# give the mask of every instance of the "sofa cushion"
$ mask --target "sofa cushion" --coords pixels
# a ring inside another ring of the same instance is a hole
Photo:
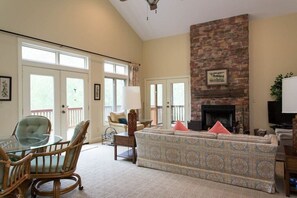
[[[188,131],[188,129],[181,121],[177,121],[174,127],[174,130],[184,131]]]
[[[266,144],[270,144],[271,142],[271,136],[269,135],[263,136],[265,137],[259,136],[248,135],[238,134],[234,134],[229,135],[223,134],[218,134],[217,139],[226,140],[235,141],[246,142],[259,143]]]
[[[151,128],[145,128],[141,131],[143,132],[150,133],[154,133],[163,134],[172,135],[174,134],[174,130],[172,129],[167,129]]]
[[[217,121],[213,127],[209,130],[209,132],[224,134],[231,134],[222,124],[220,121]]]
[[[197,137],[202,138],[206,138],[215,139],[217,138],[217,134],[216,133],[208,132],[204,132],[192,131],[188,131],[188,132],[176,130],[174,133],[174,135],[183,136]]]
[[[122,118],[126,118],[126,116],[124,112],[117,113],[113,112],[110,113],[111,121],[114,122],[119,123],[119,119]]]

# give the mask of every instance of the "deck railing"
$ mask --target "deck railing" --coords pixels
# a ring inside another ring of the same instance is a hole
[[[178,120],[184,122],[185,120],[185,109],[184,105],[172,105],[171,108],[171,124],[175,123]],[[162,106],[159,106],[155,107],[151,107],[151,118],[153,121],[153,125],[162,125],[163,123],[163,119],[162,121],[163,115],[163,108]],[[157,120],[157,124],[156,122]]]
[[[82,106],[77,108],[68,108],[66,112],[67,112],[67,123],[68,127],[73,127],[77,125],[83,118],[83,110]],[[172,112],[171,119],[171,123],[175,123],[177,120],[184,121],[185,121],[184,114],[185,116],[185,109],[183,105],[172,105],[171,108]],[[152,125],[162,125],[163,123],[163,111],[162,106],[158,106],[156,107],[151,107],[151,118],[153,121]],[[53,120],[53,109],[42,109],[38,110],[33,110],[31,111],[31,115],[37,115],[44,116],[50,119],[51,120]],[[105,118],[107,122],[107,115],[109,115],[112,110],[112,106],[105,106]],[[118,106],[117,109],[121,109],[121,106]]]
[[[81,120],[82,122],[83,116],[83,108],[81,107],[77,107],[79,108],[67,108],[66,113],[67,111],[67,124],[68,128],[73,127],[75,127]],[[52,121],[54,117],[53,116],[53,109],[42,109],[38,110],[31,110],[31,115],[37,115],[44,116],[51,120]]]

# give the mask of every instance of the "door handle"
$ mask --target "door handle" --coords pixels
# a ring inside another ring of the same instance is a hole
[[[67,112],[64,110],[62,110],[61,113],[63,113],[63,114]]]

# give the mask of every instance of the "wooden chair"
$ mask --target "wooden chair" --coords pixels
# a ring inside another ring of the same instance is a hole
[[[51,146],[47,148],[46,152],[42,153],[34,153],[32,158],[31,165],[31,178],[35,179],[32,184],[31,189],[31,196],[36,198],[36,195],[45,196],[52,196],[56,198],[60,197],[60,195],[67,193],[73,190],[78,186],[81,191],[83,188],[81,181],[81,177],[75,172],[80,153],[87,131],[89,125],[89,121],[85,121],[80,123],[75,127],[74,134],[71,140],[66,142],[61,142]],[[44,184],[48,183],[53,181],[53,189],[49,191],[42,191],[40,187]],[[64,179],[73,180],[74,182],[73,184],[62,189],[60,180],[64,180]]]
[[[3,197],[13,193],[18,195],[13,197],[24,197],[23,190],[21,186],[29,177],[30,171],[30,161],[32,157],[32,154],[29,154],[23,158],[18,161],[12,162],[8,156],[2,148],[1,146],[0,149],[0,197]]]

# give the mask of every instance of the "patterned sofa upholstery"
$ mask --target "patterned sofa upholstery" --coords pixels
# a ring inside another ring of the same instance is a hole
[[[255,189],[271,193],[275,193],[275,158],[277,147],[277,143],[275,135],[266,135],[266,137],[242,135],[227,135],[204,132],[188,132],[188,133],[170,130],[150,129],[145,129],[135,132],[137,147],[137,165],[141,167],[146,167],[166,171],[214,181],[249,188]]]

